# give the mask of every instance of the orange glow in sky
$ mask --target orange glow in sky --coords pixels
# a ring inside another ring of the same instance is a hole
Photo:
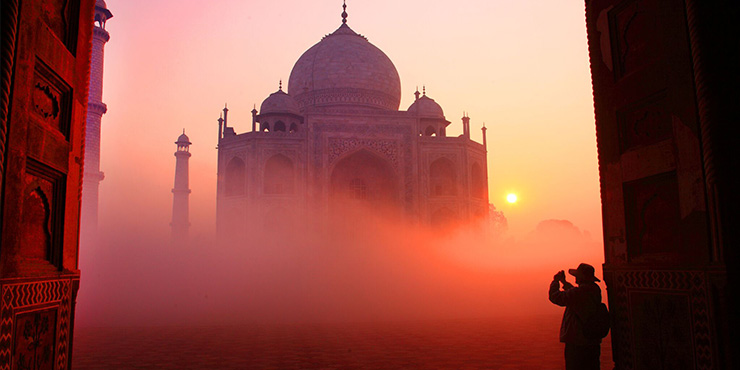
[[[385,0],[365,1],[347,0],[348,24],[389,56],[401,76],[403,110],[413,102],[415,87],[425,85],[427,94],[441,105],[450,124],[447,135],[456,136],[463,132],[460,118],[465,110],[471,118],[472,139],[481,142],[481,123],[487,122],[489,195],[492,202],[508,218],[508,233],[514,237],[528,234],[544,219],[566,219],[582,230],[586,230],[600,243],[601,223],[593,108],[582,2],[541,0],[471,0],[461,3],[421,0]],[[212,235],[215,225],[217,119],[225,103],[229,103],[229,121],[239,133],[251,127],[251,110],[288,79],[293,65],[303,52],[341,25],[342,0],[289,1],[257,0],[225,0],[210,2],[150,0],[106,1],[114,17],[106,23],[111,39],[106,45],[103,99],[109,110],[102,118],[101,167],[106,176],[100,187],[100,227],[112,226],[122,209],[139,213],[132,227],[139,231],[168,228],[170,222],[176,141],[183,127],[192,141],[190,165],[192,235]],[[526,204],[505,201],[508,188],[527,195]]]

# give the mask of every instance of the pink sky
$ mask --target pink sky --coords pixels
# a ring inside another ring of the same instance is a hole
[[[524,236],[545,219],[566,219],[601,241],[601,219],[593,110],[583,8],[583,2],[470,0],[464,2],[432,1],[348,0],[348,25],[386,53],[394,63],[401,78],[403,111],[411,104],[416,86],[426,85],[427,94],[443,106],[447,119],[453,122],[447,134],[459,135],[463,110],[470,114],[474,140],[481,141],[480,126],[484,121],[488,128],[489,198],[508,218],[510,236]],[[174,142],[184,127],[193,144],[191,148],[191,220],[194,234],[208,235],[214,231],[215,207],[217,118],[224,103],[228,102],[230,124],[243,133],[251,124],[251,108],[277,89],[280,78],[286,84],[293,65],[303,52],[341,24],[341,0],[284,1],[264,0],[216,0],[207,2],[150,0],[106,1],[114,16],[106,25],[112,37],[105,49],[104,101],[109,109],[102,121],[101,168],[107,176],[100,186],[101,226],[112,225],[122,213],[138,213],[132,228],[147,231],[169,227],[176,148]],[[504,200],[509,191],[518,194],[520,201],[512,206]]]

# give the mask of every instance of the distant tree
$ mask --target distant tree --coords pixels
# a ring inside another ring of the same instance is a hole
[[[489,202],[489,214],[488,221],[492,231],[497,234],[503,233],[507,230],[508,226],[508,222],[503,212],[496,209],[495,205]]]

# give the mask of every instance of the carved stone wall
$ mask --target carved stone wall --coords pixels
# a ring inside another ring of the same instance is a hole
[[[737,368],[740,320],[729,313],[738,311],[738,243],[736,218],[721,217],[725,214],[737,215],[738,206],[736,168],[730,171],[728,164],[737,160],[737,134],[725,133],[720,139],[715,134],[731,126],[727,122],[738,122],[738,50],[735,46],[740,35],[736,20],[740,7],[736,2],[720,3],[690,0],[586,0],[586,16],[591,72],[593,85],[604,231],[605,278],[613,321],[613,358],[618,369],[712,369]],[[717,168],[723,168],[722,179],[715,178]]]
[[[1,6],[2,74],[2,121],[0,131],[0,172],[2,176],[0,208],[0,369],[67,369],[70,365],[74,305],[79,279],[78,261],[79,209],[84,151],[84,131],[87,100],[94,0],[25,0],[21,7],[18,1],[3,1]]]
[[[613,346],[619,355],[618,365],[626,369],[714,369],[716,365],[713,358],[713,335],[710,325],[711,316],[709,302],[708,284],[705,271],[659,271],[653,270],[613,271],[605,270],[605,280],[609,287],[609,300],[613,323],[612,334]]]
[[[69,362],[69,351],[72,332],[71,324],[72,306],[80,281],[75,277],[63,279],[45,280],[23,282],[3,281],[0,287],[0,325],[3,329],[0,335],[0,370],[32,368],[45,369],[67,369]]]

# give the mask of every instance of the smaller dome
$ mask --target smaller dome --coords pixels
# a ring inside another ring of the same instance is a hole
[[[417,114],[422,117],[440,118],[444,119],[444,115],[443,110],[440,105],[430,98],[424,95],[419,98],[410,106],[407,111],[413,113]]]
[[[189,137],[184,133],[184,131],[183,129],[183,133],[180,135],[175,143],[179,145],[189,145],[193,144],[189,141]]]
[[[103,0],[96,0],[95,7],[95,12],[96,12],[94,20],[103,23],[108,19],[112,18],[113,14],[107,9],[107,5],[105,1]],[[100,19],[101,17],[100,18],[101,12],[104,17],[104,19]]]
[[[261,104],[260,113],[262,115],[273,113],[293,114],[299,116],[301,115],[298,104],[294,98],[280,89],[276,92],[269,95]]]

